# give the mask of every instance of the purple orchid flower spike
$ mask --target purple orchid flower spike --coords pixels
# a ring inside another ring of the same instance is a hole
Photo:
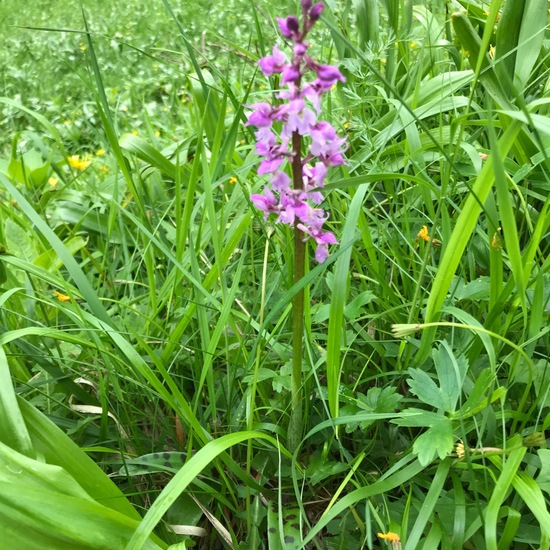
[[[345,139],[339,138],[333,126],[327,122],[317,119],[321,111],[321,96],[328,91],[338,82],[345,82],[345,78],[336,67],[318,63],[306,53],[310,44],[304,40],[315,22],[319,19],[324,7],[322,2],[313,4],[312,0],[301,0],[303,24],[294,16],[276,19],[282,35],[293,43],[291,61],[275,45],[271,54],[260,59],[259,65],[265,76],[281,74],[281,84],[287,86],[277,96],[285,102],[276,108],[262,101],[249,107],[253,110],[246,124],[258,127],[256,151],[263,158],[258,170],[259,175],[270,174],[270,186],[266,186],[263,194],[251,196],[252,203],[267,216],[277,214],[276,222],[293,226],[316,245],[315,259],[322,264],[329,255],[329,245],[337,244],[336,236],[322,228],[329,216],[318,205],[322,203],[323,197],[319,189],[323,187],[328,167],[341,165],[345,162],[343,155],[346,149]],[[295,137],[306,138],[309,151],[301,159],[301,178],[296,173],[296,160],[302,153],[301,148],[295,149]],[[294,189],[291,186],[291,180],[284,169],[287,160],[293,164]],[[307,72],[313,73],[313,80],[306,81]],[[274,124],[279,131],[279,139],[274,130]]]

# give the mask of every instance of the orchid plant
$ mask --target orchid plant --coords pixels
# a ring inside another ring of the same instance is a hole
[[[295,16],[277,19],[281,34],[292,43],[292,55],[290,59],[275,45],[271,54],[260,59],[259,66],[265,76],[280,75],[280,84],[286,87],[275,96],[282,101],[277,105],[261,102],[251,105],[252,112],[246,124],[256,127],[256,151],[262,158],[258,171],[259,175],[269,174],[269,183],[262,194],[251,194],[252,203],[263,212],[266,221],[270,214],[277,215],[276,222],[294,226],[294,284],[305,274],[305,243],[309,240],[315,243],[315,258],[320,264],[329,257],[329,245],[338,243],[333,233],[322,229],[329,216],[320,205],[323,201],[322,190],[328,168],[344,164],[345,138],[339,138],[332,124],[320,119],[322,95],[329,91],[338,81],[345,82],[345,78],[336,67],[319,63],[308,55],[309,44],[306,37],[324,9],[323,3],[312,4],[312,0],[302,0],[302,26]],[[293,338],[292,409],[288,433],[288,445],[292,450],[298,445],[302,430],[302,391],[301,387],[304,289],[295,294],[293,302]],[[291,166],[292,179],[285,170],[288,162]],[[306,79],[310,73],[314,77]]]

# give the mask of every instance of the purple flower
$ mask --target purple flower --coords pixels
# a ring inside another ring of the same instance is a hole
[[[254,104],[249,107],[254,109],[248,120],[245,125],[251,125],[255,126],[259,128],[270,127],[272,124],[272,109],[269,104],[264,102]]]
[[[264,57],[260,59],[258,63],[261,69],[265,76],[270,76],[275,73],[279,73],[282,72],[286,65],[286,57],[275,45],[273,48],[273,55]]]
[[[280,30],[284,37],[288,38],[294,41],[299,41],[300,35],[300,28],[298,19],[294,16],[289,16],[286,18],[277,18]]]
[[[274,107],[262,101],[251,106],[252,111],[246,124],[256,126],[256,152],[263,158],[258,169],[258,175],[270,174],[270,186],[266,186],[263,193],[251,195],[251,200],[256,207],[263,212],[265,220],[271,214],[277,215],[276,222],[293,226],[316,245],[315,257],[318,262],[324,262],[329,255],[329,245],[337,244],[336,236],[329,231],[323,231],[323,226],[329,217],[319,205],[323,202],[323,196],[319,189],[323,187],[328,167],[344,164],[345,139],[339,137],[331,123],[317,119],[321,109],[321,96],[330,90],[337,81],[345,82],[345,78],[336,67],[318,63],[306,54],[310,44],[305,39],[312,26],[319,18],[324,7],[322,3],[313,4],[312,0],[301,0],[303,24],[301,29],[298,19],[293,16],[277,19],[282,35],[293,42],[292,59],[288,61],[284,54],[275,46],[271,54],[260,59],[259,65],[265,76],[281,73],[281,82],[286,88],[276,94],[282,102],[280,106]],[[293,149],[294,136],[304,136],[303,146],[310,148],[300,160],[302,167],[301,181],[295,182],[295,188],[291,188],[291,179],[285,170],[284,163],[301,154]],[[314,73],[314,80],[306,82],[305,78],[308,70]]]
[[[310,18],[311,22],[316,22],[319,18],[324,9],[324,5],[321,1],[312,7],[309,13]]]
[[[274,189],[279,192],[285,192],[290,190],[290,185],[291,181],[289,176],[285,172],[279,171],[272,175],[270,181],[273,188]]]
[[[269,213],[276,212],[276,208],[278,204],[278,200],[268,187],[265,187],[264,194],[254,194],[250,196],[251,200],[258,209],[264,212],[264,219],[267,219]]]
[[[295,222],[296,218],[301,219],[306,218],[311,208],[307,203],[305,194],[299,191],[291,190],[288,192],[281,194],[281,210],[278,221],[292,226]]]
[[[303,99],[291,100],[288,106],[287,113],[288,117],[284,126],[283,133],[286,135],[291,135],[294,131],[301,135],[308,135],[317,122],[316,114],[310,109],[306,107]]]
[[[282,71],[282,85],[291,82],[297,82],[301,78],[301,74],[299,68],[293,65],[286,65]]]
[[[262,174],[272,173],[278,170],[283,160],[283,157],[275,157],[273,158],[269,158],[262,161],[258,169],[258,175],[264,175]]]
[[[345,82],[346,80],[337,68],[333,66],[327,65],[319,65],[316,71],[318,78],[324,83],[325,83],[331,87],[338,81]]]

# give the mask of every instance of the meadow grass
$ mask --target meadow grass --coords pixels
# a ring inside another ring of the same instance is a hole
[[[548,58],[547,3],[542,1],[330,1],[311,36],[312,50],[323,63],[336,63],[347,77],[323,101],[323,116],[348,138],[347,164],[331,170],[324,191],[330,227],[340,242],[326,262],[316,265],[309,249],[305,277],[293,281],[292,229],[265,221],[249,199],[263,188],[245,105],[273,99],[278,82],[259,73],[256,62],[281,40],[274,18],[300,11],[296,3],[229,2],[33,2],[32,6],[4,0],[1,18],[0,67],[2,76],[0,159],[0,434],[0,548],[259,548],[550,549],[550,458],[545,433],[550,423],[549,329],[550,293],[549,257]],[[305,291],[302,371],[303,427],[295,446],[287,446],[293,380],[292,297]]]

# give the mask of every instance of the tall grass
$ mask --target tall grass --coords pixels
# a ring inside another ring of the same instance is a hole
[[[332,171],[324,191],[332,229],[341,243],[324,265],[308,265],[303,279],[293,282],[291,231],[265,222],[249,200],[261,187],[252,131],[245,125],[244,105],[273,98],[272,83],[256,71],[256,62],[278,40],[275,17],[298,12],[298,6],[235,1],[218,10],[205,3],[152,3],[134,15],[102,3],[58,13],[54,7],[2,39],[21,49],[0,55],[0,65],[6,67],[0,106],[6,127],[0,161],[0,512],[1,548],[184,548],[389,548],[377,533],[398,533],[402,549],[461,549],[550,548],[549,461],[545,432],[549,425],[549,209],[547,4],[539,0],[419,2],[361,0],[330,2],[311,37],[313,51],[323,62],[339,64],[348,81],[327,94],[322,115],[349,137],[348,165]],[[307,289],[304,313],[303,431],[294,454],[285,449],[291,408],[292,298]],[[13,5],[6,3],[5,22],[22,25]],[[55,48],[57,56],[44,57],[42,48]]]

